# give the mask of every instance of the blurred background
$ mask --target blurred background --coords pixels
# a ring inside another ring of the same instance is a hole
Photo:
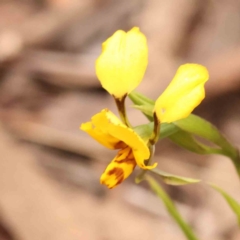
[[[204,64],[210,71],[210,79],[206,86],[206,99],[194,112],[215,124],[236,146],[240,146],[240,0],[234,0],[130,0],[0,0],[0,6],[0,240],[143,240],[147,239],[184,240],[184,236],[175,223],[169,216],[160,200],[150,192],[146,184],[134,185],[134,176],[138,170],[125,182],[112,191],[99,184],[99,177],[115,153],[99,145],[83,132],[79,131],[79,125],[90,119],[92,115],[106,107],[116,113],[113,99],[102,89],[95,75],[94,63],[101,51],[101,43],[118,29],[128,30],[137,25],[147,36],[149,47],[149,64],[144,80],[136,90],[155,100],[169,83],[179,65],[187,62]],[[192,227],[201,240],[240,240],[240,234],[236,218],[223,199],[215,192],[203,184],[175,187],[163,185],[186,220]],[[158,143],[155,159],[160,169],[179,175],[198,178],[218,184],[240,202],[240,186],[238,177],[229,159],[218,155],[202,156],[188,152],[174,145],[168,139]],[[128,100],[129,119],[135,125],[148,122],[139,112],[131,108],[131,104]]]

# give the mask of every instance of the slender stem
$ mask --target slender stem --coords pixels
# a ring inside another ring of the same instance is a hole
[[[224,154],[227,156],[231,158],[233,162],[234,165],[239,177],[240,177],[240,158],[239,151],[237,149],[233,149],[233,151],[227,154]]]
[[[160,121],[157,117],[156,113],[155,111],[153,115],[154,121],[154,128],[153,133],[150,139],[149,138],[149,142],[153,145],[158,141],[160,133],[160,125],[161,125]]]
[[[169,196],[155,179],[148,175],[146,175],[145,178],[149,184],[154,193],[161,199],[166,208],[166,209],[170,215],[178,225],[181,229],[185,235],[187,240],[198,240],[198,239],[195,235],[195,234],[190,227],[183,219],[181,215],[178,211],[175,205]]]
[[[115,100],[118,110],[120,117],[123,122],[126,126],[131,127],[131,125],[129,121],[128,120],[126,112],[125,104],[125,100],[127,96],[128,95],[124,95],[121,99],[117,98],[116,98],[113,96]]]
[[[240,168],[239,163],[237,163],[235,162],[234,164],[239,177],[240,177]]]

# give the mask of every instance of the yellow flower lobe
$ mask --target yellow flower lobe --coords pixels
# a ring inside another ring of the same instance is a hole
[[[86,132],[97,141],[104,146],[113,149],[120,149],[117,155],[112,161],[107,168],[103,174],[101,178],[101,183],[105,184],[110,188],[112,188],[120,183],[130,175],[136,165],[143,169],[150,169],[156,167],[156,163],[152,166],[148,166],[145,164],[145,160],[148,160],[150,156],[150,152],[146,142],[132,129],[123,124],[112,112],[107,109],[103,109],[102,111],[96,114],[92,117],[90,122],[83,123],[80,127],[80,129]]]
[[[124,96],[129,93],[137,87],[140,83],[143,77],[147,67],[148,61],[148,51],[147,42],[146,38],[144,34],[140,32],[139,28],[135,27],[127,32],[120,30],[117,31],[109,38],[102,44],[102,52],[96,61],[96,73],[98,78],[101,83],[103,88],[116,98],[120,99]]]
[[[131,148],[127,147],[125,148],[120,150],[117,155],[107,167],[100,179],[100,183],[106,185],[110,190],[119,184],[129,176],[135,168],[136,164]]]
[[[185,64],[180,66],[175,75],[172,81],[167,88],[163,93],[156,101],[154,111],[155,111],[160,122],[165,122],[170,123],[187,117],[201,102],[205,98],[205,94],[204,83],[208,80],[209,76],[207,69],[204,66],[196,64]]]

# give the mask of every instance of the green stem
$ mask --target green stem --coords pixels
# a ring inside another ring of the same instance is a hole
[[[190,227],[183,219],[181,215],[177,209],[169,196],[164,190],[157,182],[155,179],[148,175],[146,175],[145,178],[148,182],[150,186],[153,191],[162,201],[171,217],[172,217],[181,229],[185,235],[188,240],[198,240],[198,239],[195,235],[195,234]]]
[[[154,144],[158,141],[160,134],[160,126],[161,124],[158,118],[157,117],[156,113],[155,111],[153,115],[154,123],[154,128],[153,133],[150,139],[149,138],[149,143],[150,141],[151,145],[156,145]]]
[[[240,179],[240,158],[239,151],[236,149],[234,149],[230,152],[226,153],[224,152],[223,154],[232,159],[234,165]]]
[[[125,104],[125,100],[127,96],[128,95],[124,95],[121,99],[117,98],[116,98],[113,96],[115,100],[115,102],[117,106],[119,114],[121,119],[125,125],[131,128],[132,127],[129,121],[128,120],[126,112]]]

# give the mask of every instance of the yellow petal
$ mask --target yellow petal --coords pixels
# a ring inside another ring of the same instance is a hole
[[[146,143],[133,129],[129,128],[120,121],[111,111],[107,109],[103,109],[100,113],[95,114],[92,118],[90,122],[82,124],[80,128],[91,136],[100,143],[108,148],[112,149],[116,149],[123,148],[129,146],[132,150],[135,159],[139,167],[146,169],[150,169],[156,167],[156,163],[152,166],[146,166],[144,161],[150,158],[150,152],[148,147]]]
[[[119,140],[113,137],[105,132],[103,132],[100,130],[94,127],[91,122],[89,122],[81,124],[80,129],[84,131],[90,135],[93,138],[101,144],[106,147],[110,149],[116,149],[119,142]]]
[[[132,151],[129,147],[126,147],[126,148],[119,151],[117,155],[107,167],[100,179],[100,183],[105,185],[110,189],[111,189],[118,185],[130,175],[134,169],[136,165],[136,163],[133,156]]]
[[[134,130],[129,128],[122,124],[116,125],[109,124],[109,126],[108,130],[109,134],[115,138],[116,138],[123,142],[132,149],[137,165],[141,168],[145,169],[149,169],[154,167],[157,165],[151,166],[146,166],[144,162],[145,160],[149,159],[150,155],[150,152],[148,147],[146,143],[138,134],[134,132]]]
[[[100,112],[94,115],[91,119],[92,122],[94,126],[98,128],[102,131],[107,133],[108,131],[108,127],[109,123],[116,125],[124,125],[121,121],[116,115],[106,108],[107,109],[104,109]]]
[[[177,72],[172,81],[167,88],[160,97],[156,101],[154,110],[156,113],[158,118],[162,123],[166,122],[170,123],[187,117],[201,102],[205,96],[204,84],[208,80],[209,76],[207,69],[203,66],[196,64],[187,64],[180,66]]]
[[[110,149],[118,149],[124,146],[118,138],[116,138],[109,134],[108,130],[109,124],[120,125],[124,125],[117,117],[117,116],[107,109],[103,109],[102,111],[96,114],[92,117],[90,122],[84,123],[80,126],[80,129],[86,132],[93,138],[101,144],[106,147]]]
[[[139,149],[133,149],[133,154],[138,166],[143,169],[148,170],[155,168],[157,165],[157,163],[155,163],[152,165],[145,165],[145,160],[149,158],[148,156],[148,158],[144,158],[140,150],[139,152]]]
[[[114,138],[118,139],[119,141],[124,143],[128,146],[132,148],[134,156],[139,167],[145,169],[150,169],[156,167],[156,163],[152,166],[146,166],[144,162],[145,160],[149,159],[150,155],[150,152],[148,147],[146,143],[133,129],[129,128],[120,121],[112,112],[107,109],[105,109],[101,111],[101,113],[94,119],[96,120],[97,118],[101,118],[101,121],[97,122],[97,121],[94,122],[95,126],[106,129],[109,135],[110,135]]]
[[[125,95],[129,93],[137,87],[140,83],[145,73],[148,62],[148,51],[146,38],[144,34],[140,32],[139,28],[135,27],[127,32],[120,30],[117,31],[109,38],[103,43],[102,53],[96,61],[96,73],[101,83],[103,88],[107,90],[110,94],[115,96],[117,98],[121,98]]]

